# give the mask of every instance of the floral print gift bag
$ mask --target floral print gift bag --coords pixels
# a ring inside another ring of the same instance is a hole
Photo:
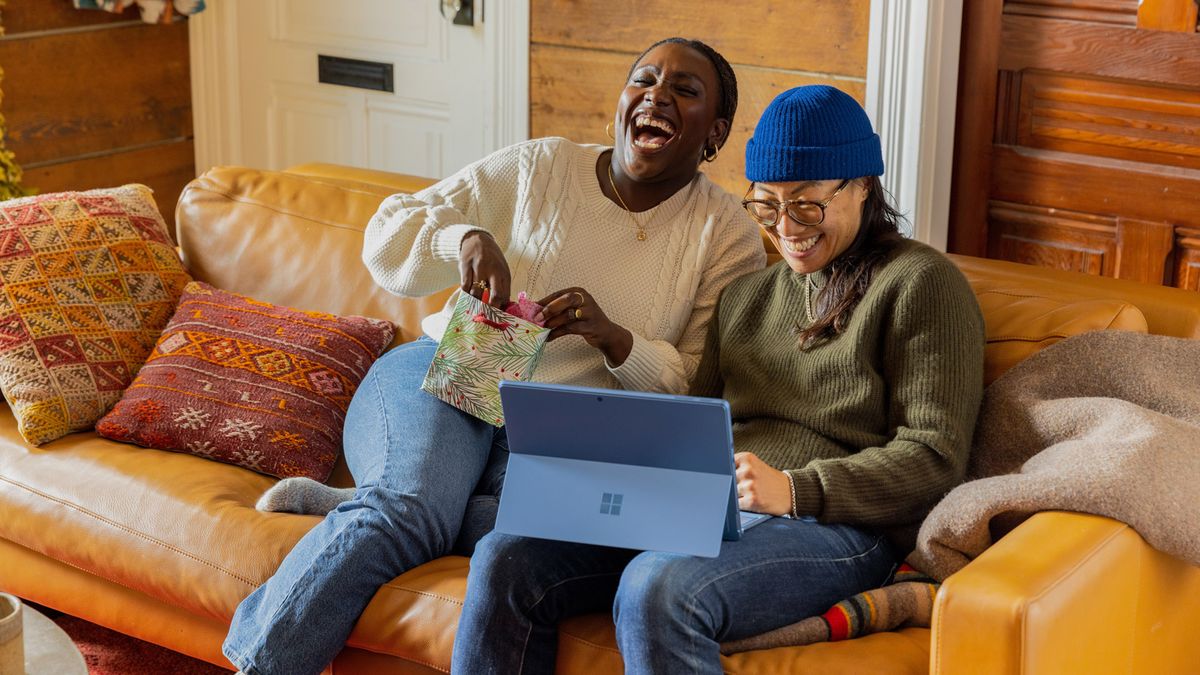
[[[423,390],[471,415],[497,427],[503,426],[504,422],[499,392],[499,381],[506,380],[528,381],[537,365],[550,330],[534,323],[497,309],[468,294],[460,293],[452,315],[422,386]]]

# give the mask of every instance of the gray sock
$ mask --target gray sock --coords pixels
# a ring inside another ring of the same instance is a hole
[[[281,480],[262,495],[256,504],[256,510],[270,512],[286,512],[317,515],[325,515],[336,508],[339,504],[352,498],[356,488],[335,488],[305,477],[294,477]]]

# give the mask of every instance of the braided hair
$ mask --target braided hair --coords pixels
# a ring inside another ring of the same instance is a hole
[[[643,51],[634,61],[629,70],[626,81],[631,77],[637,65],[647,53],[664,44],[681,44],[694,50],[706,57],[713,67],[717,76],[720,89],[717,114],[718,118],[729,120],[731,128],[738,103],[737,79],[733,69],[726,59],[712,47],[701,41],[679,37],[670,37],[656,42]],[[723,146],[728,137],[728,133],[721,140],[717,148]]]

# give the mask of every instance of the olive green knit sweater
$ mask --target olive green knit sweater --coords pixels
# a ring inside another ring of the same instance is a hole
[[[731,406],[736,452],[753,452],[770,465],[787,472],[795,484],[797,512],[824,521],[885,529],[899,545],[910,545],[914,529],[935,503],[963,478],[982,392],[984,336],[982,317],[974,295],[960,271],[944,255],[917,241],[903,241],[879,270],[842,335],[804,351],[798,347],[796,326],[810,323],[805,309],[807,278],[781,263],[738,279],[722,292],[692,393],[726,398]],[[818,289],[825,281],[824,271],[811,275]]]

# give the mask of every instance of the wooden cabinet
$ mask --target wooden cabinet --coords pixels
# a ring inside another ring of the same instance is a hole
[[[1200,41],[1196,0],[975,0],[965,2],[949,251],[1200,290]]]

